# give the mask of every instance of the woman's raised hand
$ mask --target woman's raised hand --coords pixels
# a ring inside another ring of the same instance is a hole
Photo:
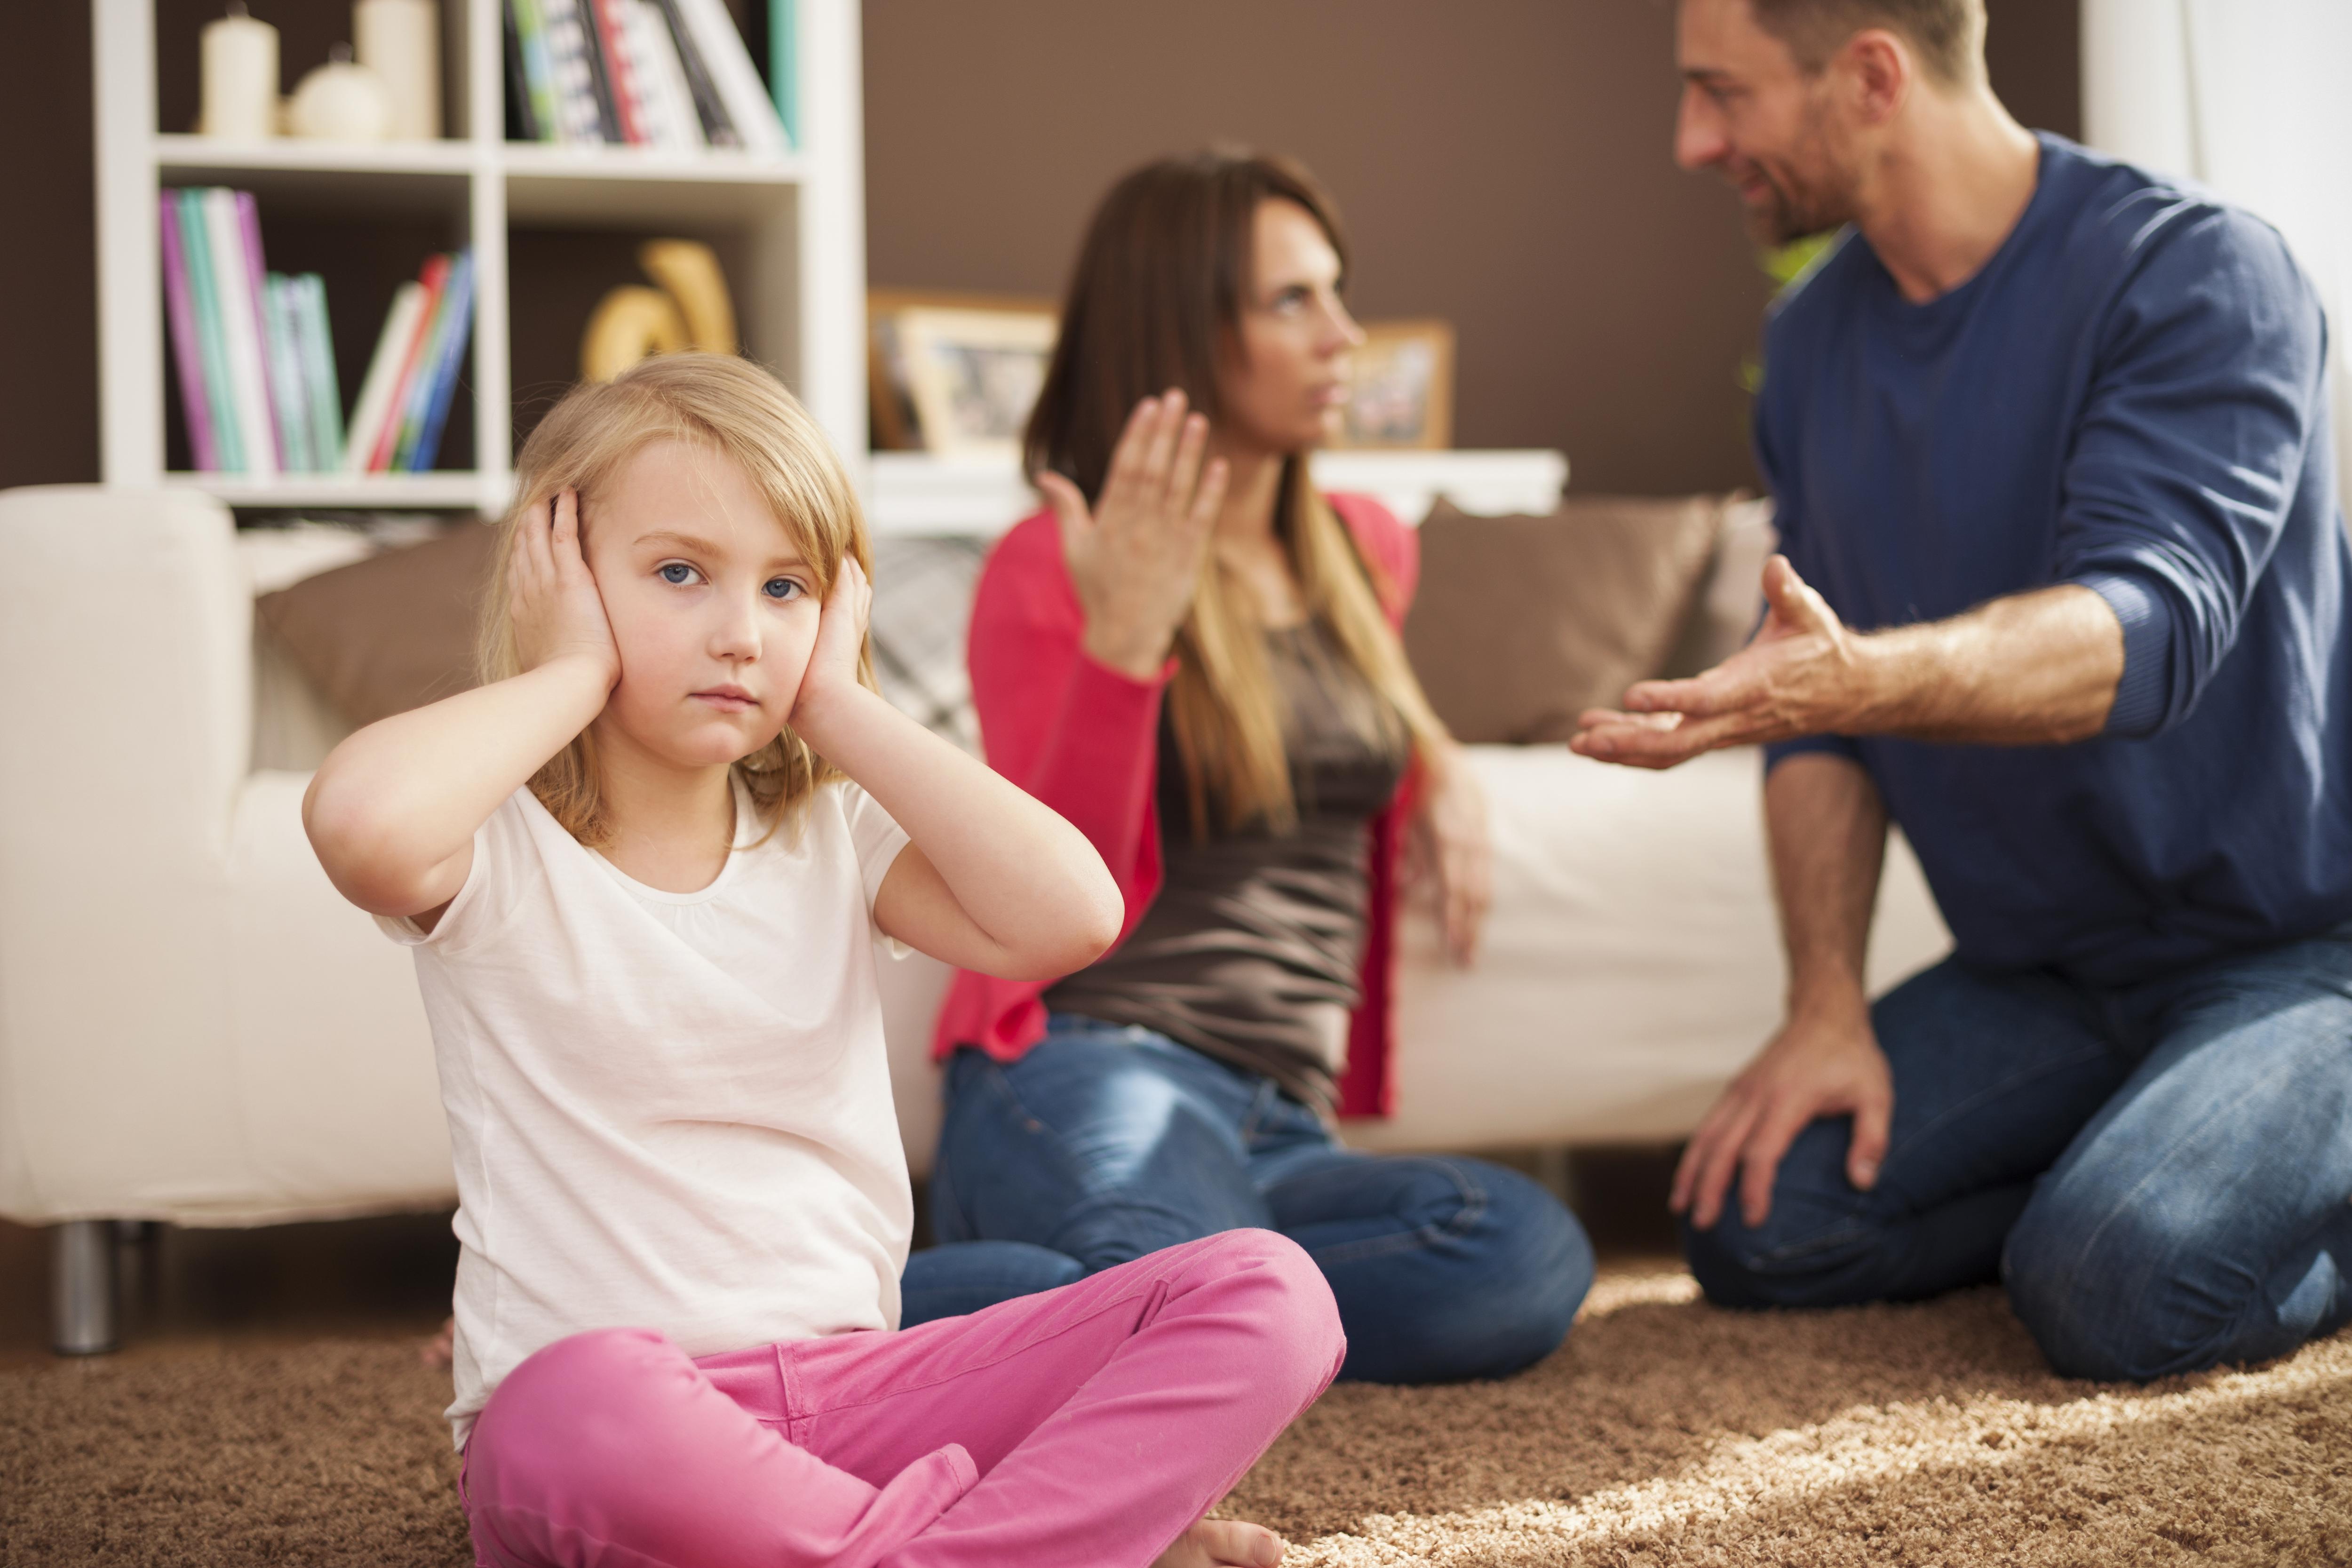
[[[1139,404],[1122,434],[1097,504],[1092,510],[1077,487],[1061,474],[1042,472],[1035,481],[1057,513],[1066,564],[1087,620],[1085,648],[1097,662],[1145,680],[1159,671],[1190,608],[1230,474],[1224,458],[1204,459],[1209,432],[1205,416],[1189,412],[1184,393],[1173,390]]]
[[[585,562],[580,538],[578,492],[567,487],[554,497],[544,518],[535,512],[518,521],[509,573],[509,611],[520,667],[525,673],[561,658],[576,657],[589,660],[604,672],[606,690],[618,681],[621,668],[617,648],[596,583]]]

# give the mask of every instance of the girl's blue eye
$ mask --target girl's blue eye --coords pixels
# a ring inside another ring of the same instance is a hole
[[[789,602],[803,591],[800,584],[791,578],[779,577],[769,580],[763,586],[763,592],[777,602]]]
[[[694,569],[686,563],[674,562],[664,564],[657,569],[658,574],[665,581],[677,585],[683,585],[691,580],[694,574]]]

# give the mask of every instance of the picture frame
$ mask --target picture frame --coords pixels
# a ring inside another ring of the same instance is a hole
[[[873,446],[880,450],[920,450],[952,456],[1000,456],[1016,451],[1059,329],[1054,302],[1034,297],[876,288],[868,291],[869,382]]]
[[[1343,406],[1341,430],[1330,445],[1344,449],[1444,449],[1451,447],[1456,334],[1451,322],[1437,318],[1362,322],[1366,342],[1354,351],[1349,398]]]

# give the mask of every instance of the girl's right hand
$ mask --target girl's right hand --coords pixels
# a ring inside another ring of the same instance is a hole
[[[1061,474],[1043,471],[1035,479],[1057,514],[1067,567],[1087,620],[1085,648],[1098,662],[1143,680],[1157,675],[1190,608],[1229,479],[1228,466],[1223,458],[1203,461],[1209,432],[1205,416],[1188,413],[1184,393],[1175,390],[1139,404],[1114,453],[1098,506],[1091,510],[1078,488]]]
[[[584,560],[579,535],[579,504],[576,490],[567,488],[554,496],[544,521],[536,511],[517,521],[509,575],[509,612],[520,671],[527,672],[560,658],[579,657],[603,671],[606,691],[617,682],[622,669],[616,644],[594,579]]]

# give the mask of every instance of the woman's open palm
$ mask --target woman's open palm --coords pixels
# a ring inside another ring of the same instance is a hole
[[[1139,404],[1123,432],[1098,500],[1091,510],[1076,485],[1058,473],[1040,472],[1036,481],[1057,514],[1066,564],[1087,620],[1086,647],[1097,661],[1144,679],[1157,673],[1189,611],[1227,483],[1228,467],[1223,458],[1205,459],[1209,426],[1203,416],[1188,414],[1184,394],[1174,390]]]

